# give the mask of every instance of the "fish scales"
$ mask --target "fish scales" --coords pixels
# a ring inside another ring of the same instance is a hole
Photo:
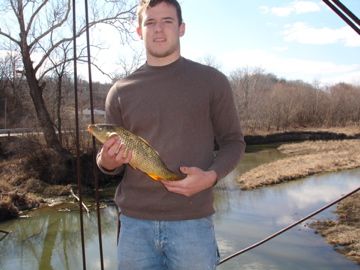
[[[129,163],[134,169],[137,169],[147,174],[151,179],[156,180],[179,180],[184,177],[170,170],[161,159],[157,151],[148,143],[142,138],[121,127],[116,126],[108,124],[93,124],[88,126],[88,131],[98,140],[103,143],[113,136],[118,136],[125,147],[127,151],[132,151],[132,157]]]

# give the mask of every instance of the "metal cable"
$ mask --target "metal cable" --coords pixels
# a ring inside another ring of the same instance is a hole
[[[354,14],[344,5],[338,0],[334,0],[330,1],[328,0],[324,0],[322,1],[326,4],[354,30],[360,35],[360,21],[358,17]]]
[[[332,202],[313,212],[307,216],[295,222],[288,226],[269,236],[260,241],[253,244],[223,259],[219,262],[219,265],[229,260],[246,252],[265,243],[266,242],[276,237],[290,229],[296,226],[306,220],[316,215],[321,212],[353,194],[354,194],[360,190],[360,186],[354,190],[350,192],[336,200]]]
[[[92,139],[92,145],[93,153],[92,155],[93,173],[95,185],[96,210],[97,216],[97,222],[99,246],[100,258],[101,270],[104,270],[103,255],[102,237],[101,222],[100,208],[99,195],[99,189],[98,172],[96,168],[96,148],[95,137],[91,135]],[[93,92],[92,81],[91,60],[90,43],[89,22],[89,18],[88,5],[87,0],[84,0],[85,4],[86,29],[87,59],[88,71],[89,87],[90,103],[91,119],[91,123],[94,124],[94,113]]]
[[[82,254],[83,270],[86,270],[85,243],[84,238],[83,211],[82,203],[82,188],[80,168],[80,151],[79,147],[80,143],[79,129],[78,98],[77,70],[77,50],[76,35],[77,37],[76,30],[76,0],[72,0],[73,12],[73,47],[74,61],[73,59],[74,65],[74,80],[75,102],[75,113],[76,135],[76,159],[77,177],[78,195],[79,199],[80,221],[81,240],[82,250]]]

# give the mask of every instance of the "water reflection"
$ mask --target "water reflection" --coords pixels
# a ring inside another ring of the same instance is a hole
[[[237,185],[235,179],[238,173],[249,169],[267,161],[283,157],[276,149],[256,149],[246,154],[244,160],[235,171],[230,174],[215,190],[215,205],[217,212],[214,217],[217,238],[222,258],[227,256],[260,240],[301,218],[360,185],[360,170],[355,170],[309,177],[305,179],[250,191],[241,191]],[[79,217],[77,211],[67,212],[58,212],[55,208],[33,211],[30,219],[19,220],[0,223],[0,229],[13,232],[0,242],[0,269],[55,270],[82,269],[82,259]],[[219,270],[238,269],[264,269],[268,270],[299,269],[322,269],[333,270],[337,269],[358,270],[359,266],[334,251],[332,247],[325,243],[324,239],[317,235],[304,224],[294,228],[277,238],[218,267]],[[104,263],[105,269],[116,269],[116,239],[117,213],[115,207],[108,207],[101,210]],[[87,269],[100,269],[100,258],[98,245],[97,222],[95,212],[84,216],[85,241]],[[331,217],[333,208],[323,213],[315,218]],[[57,209],[74,208],[73,205],[62,205]]]
[[[306,208],[316,203],[328,203],[330,202],[339,195],[339,190],[353,190],[358,187],[357,179],[360,178],[356,171],[351,171],[347,172],[343,172],[340,174],[327,174],[319,176],[314,176],[308,177],[306,182],[302,183],[297,189],[291,189],[287,191],[287,196],[289,197],[289,201],[292,201],[297,204],[296,207],[301,208]],[[321,178],[326,177],[330,181],[335,181],[339,183],[335,186],[329,185],[328,182],[315,183],[319,179],[323,179]],[[346,176],[347,181],[340,181]]]
[[[216,214],[217,236],[222,257],[226,257],[233,253],[261,240],[313,212],[321,207],[360,186],[360,170],[355,170],[309,177],[304,179],[250,191],[229,191],[227,195],[226,214],[220,211]],[[311,221],[307,221],[259,247],[221,265],[218,269],[325,269],[329,270],[342,269],[359,269],[358,265],[348,260],[334,251],[332,247],[325,243],[324,239],[314,233],[307,225]],[[314,218],[317,219],[333,217],[334,206]],[[221,210],[224,204],[220,204]]]
[[[72,212],[68,213],[53,211],[57,209],[42,209],[32,213],[35,215],[28,219],[3,223],[0,227],[13,231],[10,235],[0,243],[0,269],[78,269],[82,268],[81,238],[79,230],[80,226],[78,212]],[[95,214],[92,214],[88,217],[84,216],[84,224],[86,244],[86,253],[88,266],[87,269],[100,269],[98,245],[97,222]],[[114,233],[117,215],[115,207],[109,207],[102,210],[102,230],[105,237],[104,239],[108,245],[116,246],[116,236]],[[104,264],[107,269],[115,269],[115,264],[113,258],[106,257]]]

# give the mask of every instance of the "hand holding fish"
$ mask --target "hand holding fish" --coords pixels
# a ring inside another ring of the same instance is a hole
[[[170,170],[161,159],[158,152],[147,142],[142,138],[121,127],[117,127],[110,124],[93,124],[88,126],[88,131],[104,145],[100,154],[100,160],[98,159],[98,164],[108,170],[115,169],[123,164],[128,163],[132,168],[137,169],[147,174],[152,179],[156,181],[163,179],[166,180],[180,180],[184,176]],[[115,143],[117,139],[119,143]]]
[[[123,165],[129,163],[132,157],[132,152],[127,150],[124,144],[115,136],[113,136],[104,143],[102,148],[100,152],[99,158],[100,158],[99,162],[104,169],[111,171]]]
[[[195,167],[181,167],[180,169],[182,173],[186,174],[186,176],[183,180],[175,181],[161,181],[164,185],[168,191],[180,194],[189,197],[198,193],[206,189],[211,187],[215,184],[217,179],[217,175],[215,171],[203,171],[202,169]]]

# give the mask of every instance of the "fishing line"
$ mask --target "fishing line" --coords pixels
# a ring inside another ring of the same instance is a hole
[[[100,258],[101,270],[104,270],[103,255],[102,239],[101,222],[100,207],[99,196],[99,188],[98,175],[96,167],[96,150],[95,137],[91,135],[92,139],[92,155],[93,173],[95,185],[95,193],[96,205],[97,221],[98,235]],[[86,29],[86,34],[87,56],[88,75],[89,83],[90,106],[91,118],[91,124],[94,124],[94,115],[93,92],[92,82],[91,59],[90,45],[89,22],[89,18],[88,5],[87,0],[84,0],[85,4]]]
[[[244,253],[267,242],[272,239],[278,236],[308,219],[314,216],[328,208],[357,192],[360,190],[360,186],[354,190],[350,192],[336,200],[332,202],[313,212],[307,216],[295,222],[288,226],[269,236],[260,241],[253,244],[223,259],[219,262],[219,265],[227,261]]]
[[[82,251],[82,255],[83,269],[86,270],[85,244],[84,237],[83,213],[82,200],[82,187],[81,183],[80,164],[80,151],[79,147],[80,143],[79,129],[78,98],[78,94],[77,71],[77,45],[76,40],[77,36],[76,31],[76,0],[72,0],[73,14],[73,51],[74,57],[73,55],[74,69],[74,80],[75,102],[75,117],[76,131],[76,159],[77,177],[78,195],[79,199],[80,221],[81,241]]]

